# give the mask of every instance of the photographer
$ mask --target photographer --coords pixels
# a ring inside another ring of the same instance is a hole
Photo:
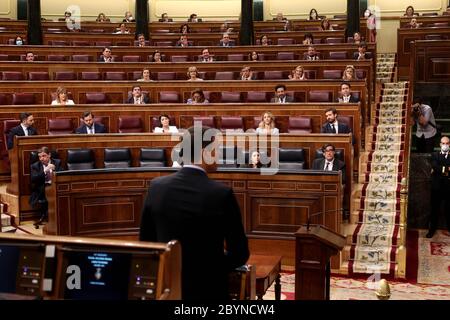
[[[429,230],[426,236],[428,238],[432,238],[437,229],[440,211],[442,202],[444,202],[444,208],[447,226],[446,235],[450,236],[450,201],[449,197],[450,191],[450,138],[444,135],[441,139],[440,143],[441,151],[432,153],[431,163],[432,167],[431,209]]]
[[[436,123],[433,112],[431,107],[422,103],[422,99],[420,97],[416,97],[413,101],[412,110],[412,115],[415,122],[417,126],[416,135],[416,147],[418,153],[430,153],[434,151],[435,137],[437,132],[436,127]]]

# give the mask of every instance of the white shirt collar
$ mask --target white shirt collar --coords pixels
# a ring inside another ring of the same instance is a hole
[[[334,158],[330,161],[329,162],[326,158],[325,161],[324,166],[324,170],[327,170],[327,164],[330,163],[331,169],[332,170],[334,162]]]
[[[183,168],[190,168],[202,171],[206,173],[207,173],[205,169],[197,165],[194,165],[190,164],[192,165],[186,164],[188,165],[183,165]]]
[[[26,136],[29,134],[29,128],[25,126],[21,123],[22,124],[20,124]]]

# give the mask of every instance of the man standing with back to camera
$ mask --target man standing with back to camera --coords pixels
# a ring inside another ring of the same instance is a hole
[[[215,140],[205,138],[205,132],[210,128],[197,126],[189,128],[183,136],[182,149],[184,165],[177,173],[152,180],[141,215],[140,240],[145,241],[168,242],[172,240],[177,240],[181,243],[182,251],[182,299],[193,301],[221,301],[229,299],[228,290],[228,272],[246,263],[249,256],[248,243],[242,223],[240,209],[232,189],[221,183],[211,180],[207,173],[216,170],[216,164],[208,164],[212,158],[204,157],[204,149]]]

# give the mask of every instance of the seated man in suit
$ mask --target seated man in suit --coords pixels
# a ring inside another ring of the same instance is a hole
[[[320,58],[314,46],[309,46],[308,49],[307,53],[305,57],[306,60],[311,61],[319,60]]]
[[[92,134],[107,133],[107,131],[104,125],[100,123],[94,122],[94,116],[92,112],[90,111],[85,111],[82,116],[83,124],[79,127],[76,129],[75,133],[80,134]]]
[[[345,163],[335,157],[335,148],[332,144],[327,144],[322,147],[323,156],[325,157],[316,159],[313,162],[312,168],[313,170],[336,171],[342,171],[342,183],[345,184]]]
[[[228,286],[228,273],[235,268],[244,264],[249,256],[248,241],[243,227],[240,209],[232,188],[209,178],[207,173],[215,171],[217,165],[214,159],[214,149],[208,150],[214,142],[214,137],[209,135],[209,127],[190,127],[185,133],[181,142],[183,166],[179,171],[171,175],[156,178],[152,180],[142,211],[140,230],[140,241],[166,242],[177,239],[181,244],[182,252],[182,299],[193,301],[225,301],[229,299]]]
[[[294,102],[294,101],[293,97],[286,95],[286,86],[282,84],[280,84],[275,87],[275,97],[271,99],[271,102],[274,103],[282,103],[280,104],[287,103]]]
[[[204,48],[202,51],[202,55],[199,57],[198,61],[201,62],[210,62],[214,61],[214,60],[213,56],[211,56],[208,48]]]
[[[11,129],[9,135],[8,134],[7,144],[8,150],[12,149],[14,144],[14,136],[25,136],[38,135],[37,130],[33,127],[34,121],[33,115],[30,113],[24,112],[20,114],[20,118],[21,124]]]
[[[54,172],[63,170],[59,159],[51,159],[51,154],[48,147],[42,147],[37,151],[39,160],[31,165],[31,170],[30,174],[31,178],[31,186],[32,192],[30,196],[29,203],[33,207],[40,205],[40,213],[41,213],[39,221],[34,224],[36,228],[45,220],[48,218],[48,203],[46,198],[45,189],[47,186],[51,185]]]
[[[355,52],[353,56],[354,59],[357,60],[365,60],[373,58],[370,52],[366,52],[367,50],[367,45],[365,42],[361,42],[358,47],[358,52]]]
[[[114,62],[114,57],[112,56],[112,52],[110,48],[106,47],[103,50],[102,55],[100,56],[98,61],[101,62]]]
[[[354,97],[351,93],[351,87],[350,83],[346,82],[342,82],[340,86],[341,92],[341,96],[339,97],[337,102],[342,103],[357,103],[359,102],[359,98]]]
[[[140,86],[133,86],[131,96],[127,99],[127,103],[130,104],[147,104],[149,103],[149,99],[147,95],[143,94]]]
[[[224,47],[233,47],[233,42],[230,38],[230,35],[228,33],[224,33],[221,40],[220,39],[219,46]]]
[[[339,123],[337,119],[338,115],[336,108],[330,108],[326,110],[325,114],[327,121],[322,127],[321,129],[321,133],[333,133],[331,134],[351,133],[351,130],[347,124],[340,122]]]

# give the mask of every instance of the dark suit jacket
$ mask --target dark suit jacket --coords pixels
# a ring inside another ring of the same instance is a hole
[[[234,47],[234,41],[227,42],[229,43],[227,44],[223,43],[222,39],[221,41],[220,39],[219,46],[222,47]]]
[[[342,183],[344,184],[346,183],[345,164],[344,162],[336,158],[335,158],[333,163],[333,167],[332,170],[335,171],[341,171],[342,173]],[[312,169],[315,170],[324,170],[325,164],[325,158],[318,158],[313,161],[313,164]]]
[[[338,121],[338,130],[339,134],[343,133],[343,134],[347,133],[351,133],[351,131],[347,124],[343,123],[342,123]],[[336,133],[336,131],[333,131],[331,127],[331,124],[327,122],[327,123],[324,124],[321,129],[321,133]]]
[[[435,190],[437,192],[450,192],[450,177],[442,175],[442,167],[450,167],[450,154],[446,157],[440,152],[433,152],[431,155],[431,166],[433,171],[432,176],[432,190]]]
[[[364,56],[365,56],[365,59],[372,59],[372,54],[370,52],[366,52]],[[355,52],[353,55],[353,59],[356,60],[357,60],[359,56],[359,52]]]
[[[140,233],[140,241],[148,241],[167,242],[175,239],[180,241],[182,249],[182,300],[221,300],[228,299],[228,292],[227,275],[229,271],[246,263],[249,256],[248,244],[242,223],[240,209],[232,189],[221,183],[211,180],[203,171],[192,168],[182,168],[177,173],[152,180],[142,211]],[[227,250],[224,254],[224,240]]]
[[[39,201],[46,201],[45,188],[45,176],[43,166],[41,162],[37,161],[31,165],[31,170],[30,174],[31,178],[31,186],[32,192],[30,196],[29,202],[31,206],[37,205]],[[62,171],[61,163],[59,159],[52,159],[49,161],[55,165],[55,171]]]
[[[25,133],[21,125],[18,125],[10,130],[10,132],[8,136],[7,143],[8,150],[12,149],[13,148],[14,140],[14,136],[25,136]],[[36,129],[33,127],[29,127],[28,129],[29,135],[36,135],[38,134]]]
[[[94,128],[95,134],[102,133],[107,133],[106,127],[102,124],[98,123],[94,123]],[[84,124],[82,125],[76,129],[75,133],[80,134],[87,134],[87,126]]]
[[[101,55],[98,60],[98,62],[105,62],[104,57],[105,56]],[[114,57],[111,57],[111,62],[114,62]]]
[[[287,104],[288,103],[294,102],[294,98],[291,96],[287,95],[285,100]],[[277,97],[275,97],[271,99],[271,102],[274,103],[279,103],[279,101]]]
[[[149,98],[146,94],[142,94],[143,98],[145,104],[149,104],[150,102]],[[134,97],[132,95],[127,99],[126,103],[130,104],[134,104]]]
[[[357,103],[361,101],[357,98],[356,98],[352,95],[351,94],[349,101],[349,103]],[[340,102],[338,103],[342,102],[342,97],[339,97],[337,100],[337,102]]]

